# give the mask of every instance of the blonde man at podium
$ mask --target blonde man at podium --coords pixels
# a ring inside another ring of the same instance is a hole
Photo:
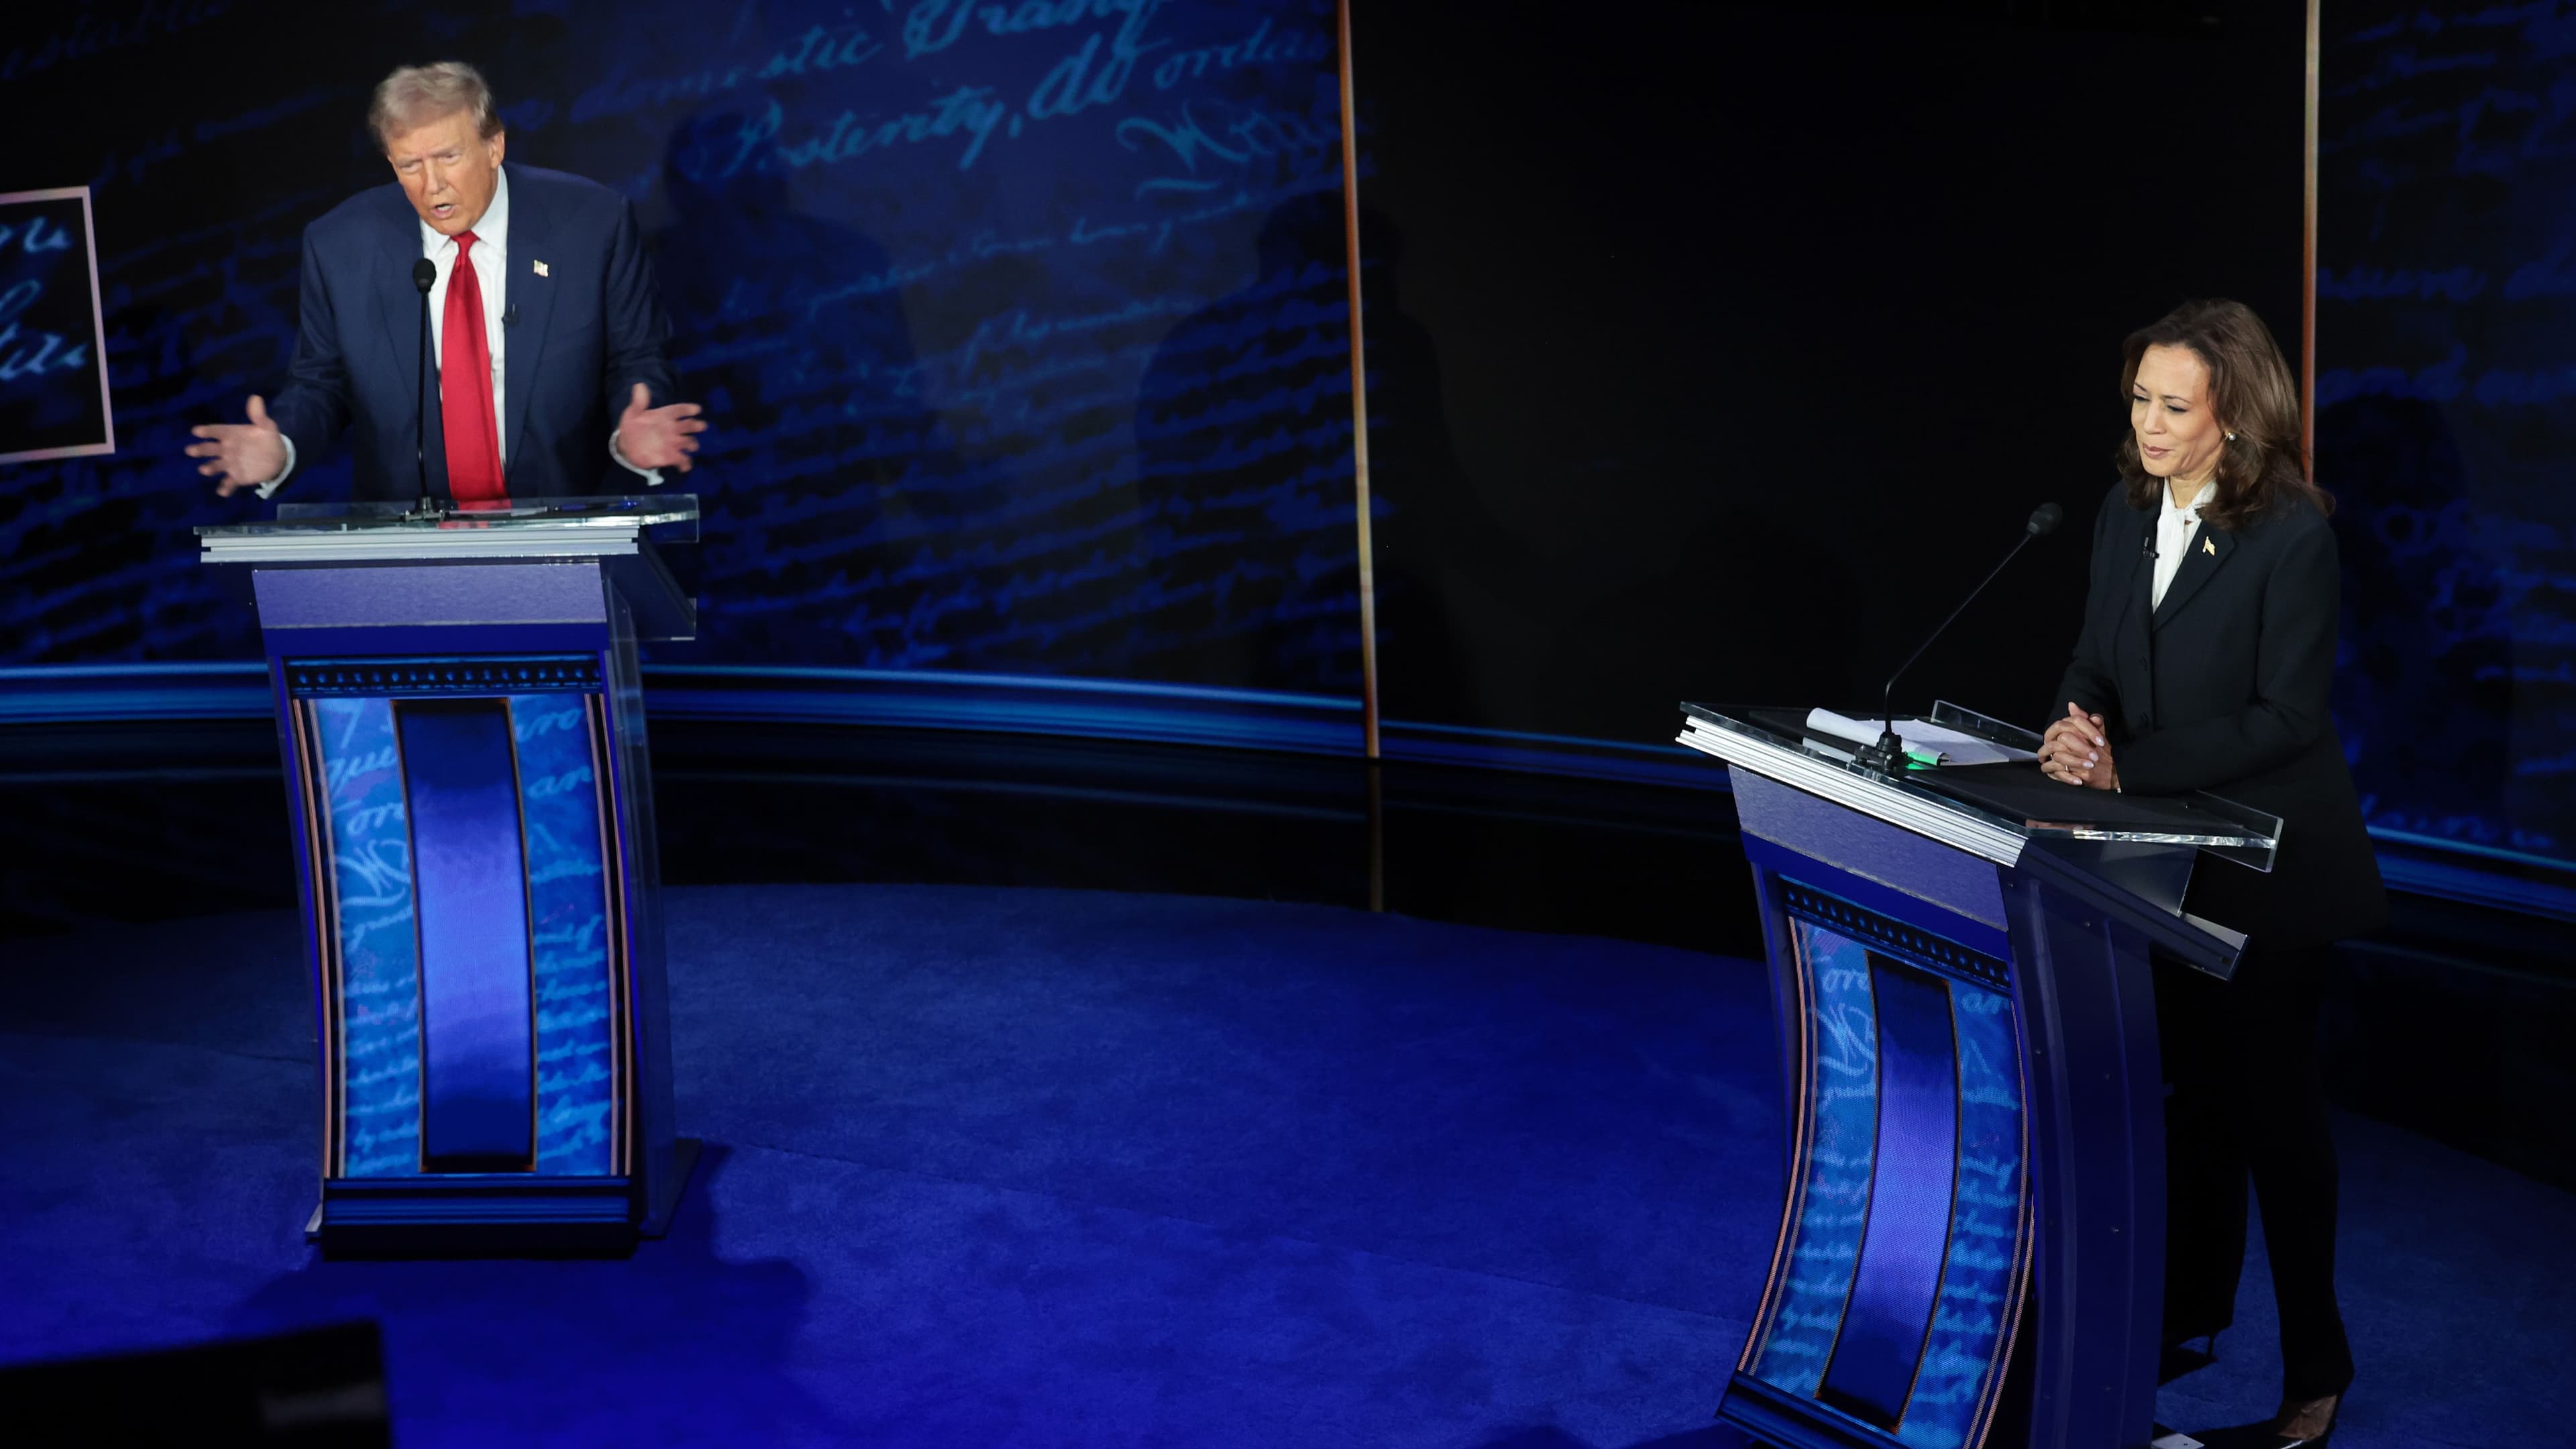
[[[673,402],[674,382],[663,353],[667,329],[629,203],[610,189],[568,174],[503,163],[507,137],[489,89],[472,66],[452,62],[394,70],[376,89],[368,118],[395,182],[348,199],[305,230],[298,341],[288,382],[271,403],[250,396],[245,423],[198,426],[187,453],[225,496],[247,488],[269,497],[344,430],[353,432],[356,498],[402,502],[429,492],[467,505],[500,506],[516,499],[588,495],[659,483],[662,469],[689,471],[704,424],[696,404]]]

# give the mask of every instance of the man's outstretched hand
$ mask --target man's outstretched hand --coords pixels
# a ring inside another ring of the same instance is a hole
[[[284,470],[287,460],[286,444],[275,422],[269,417],[261,397],[252,394],[247,401],[248,424],[196,426],[190,432],[201,441],[184,449],[187,456],[208,460],[199,466],[200,475],[219,477],[218,492],[222,497],[269,482]]]
[[[633,387],[630,400],[619,421],[616,432],[619,454],[632,466],[648,469],[675,468],[686,474],[692,467],[691,456],[699,446],[695,436],[709,425],[698,416],[703,409],[696,403],[677,403],[659,408],[651,408],[648,388],[640,382]]]

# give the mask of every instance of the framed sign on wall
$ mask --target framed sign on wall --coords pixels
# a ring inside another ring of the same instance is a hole
[[[108,454],[115,448],[88,186],[0,194],[0,463]]]

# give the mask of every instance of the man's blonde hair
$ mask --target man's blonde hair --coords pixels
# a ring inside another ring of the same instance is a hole
[[[368,116],[369,127],[383,145],[389,145],[392,138],[463,110],[472,113],[479,136],[488,140],[502,131],[504,125],[496,112],[490,88],[473,65],[450,61],[395,69],[375,89]]]

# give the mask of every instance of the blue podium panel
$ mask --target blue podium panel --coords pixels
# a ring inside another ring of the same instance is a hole
[[[1868,883],[1808,860],[1798,866],[1805,880],[1764,868],[1761,881],[1777,935],[1785,936],[1783,999],[1798,1021],[1790,1195],[1770,1285],[1728,1401],[1728,1417],[1792,1443],[1959,1449],[1981,1443],[2000,1396],[2027,1277],[2033,1221],[2014,1008],[2005,961],[1833,893],[1824,884],[1866,890]]]
[[[505,698],[447,698],[396,702],[394,706],[411,831],[422,984],[422,1160],[425,1170],[448,1172],[524,1171],[534,1168],[534,1009],[527,878],[515,755]]]
[[[622,1173],[616,1025],[622,996],[611,960],[616,938],[609,915],[610,886],[605,869],[610,818],[598,758],[602,712],[598,696],[582,693],[512,695],[508,700],[519,762],[519,807],[524,833],[535,995],[536,1155],[541,1172],[580,1175]]]
[[[309,834],[323,846],[316,884],[325,904],[320,935],[327,965],[321,988],[326,1087],[325,1170],[327,1175],[366,1177],[420,1172],[419,986],[418,950],[402,772],[389,700],[322,697],[298,703],[289,716],[309,796],[322,825]]]
[[[509,1157],[512,1170],[577,1176],[624,1173],[619,1040],[622,948],[611,919],[609,817],[597,762],[606,711],[596,689],[458,699],[343,695],[299,698],[289,711],[298,752],[319,788],[310,808],[323,824],[316,893],[324,910],[327,1176],[383,1178],[446,1169],[484,1171],[496,1164],[447,1158]],[[456,1097],[435,1086],[442,1069],[475,1061],[477,1050],[495,1051],[517,1083],[501,1087],[516,1138],[489,1152],[443,1147],[437,1129]],[[458,760],[423,743],[454,723],[428,717],[461,706],[485,722],[478,744],[499,791],[486,790],[465,814],[443,813]],[[473,1016],[471,983],[450,978],[448,966],[477,969],[474,954],[441,944],[501,926],[499,1013]],[[297,667],[297,687],[354,689],[376,676],[352,664],[321,660]],[[496,869],[475,895],[447,893],[450,859],[482,851]],[[424,1051],[424,1008],[434,1024]]]
[[[395,1204],[403,1181],[462,1189],[488,1204],[494,1180],[516,1176],[547,1193],[582,1181],[624,1192],[632,1158],[632,1049],[625,1030],[627,949],[611,787],[612,729],[604,654],[469,660],[305,658],[279,665],[305,812],[311,816],[326,1076],[325,1179],[376,1184],[365,1205]],[[590,1213],[606,1201],[588,1190],[571,1194]]]
[[[1948,991],[1945,983],[1887,958],[1873,956],[1868,965],[1877,1055],[1876,1136],[1866,1217],[1842,1323],[1817,1398],[1891,1431],[1904,1419],[1929,1336],[1948,1238],[1957,1170],[1958,1099]]]

